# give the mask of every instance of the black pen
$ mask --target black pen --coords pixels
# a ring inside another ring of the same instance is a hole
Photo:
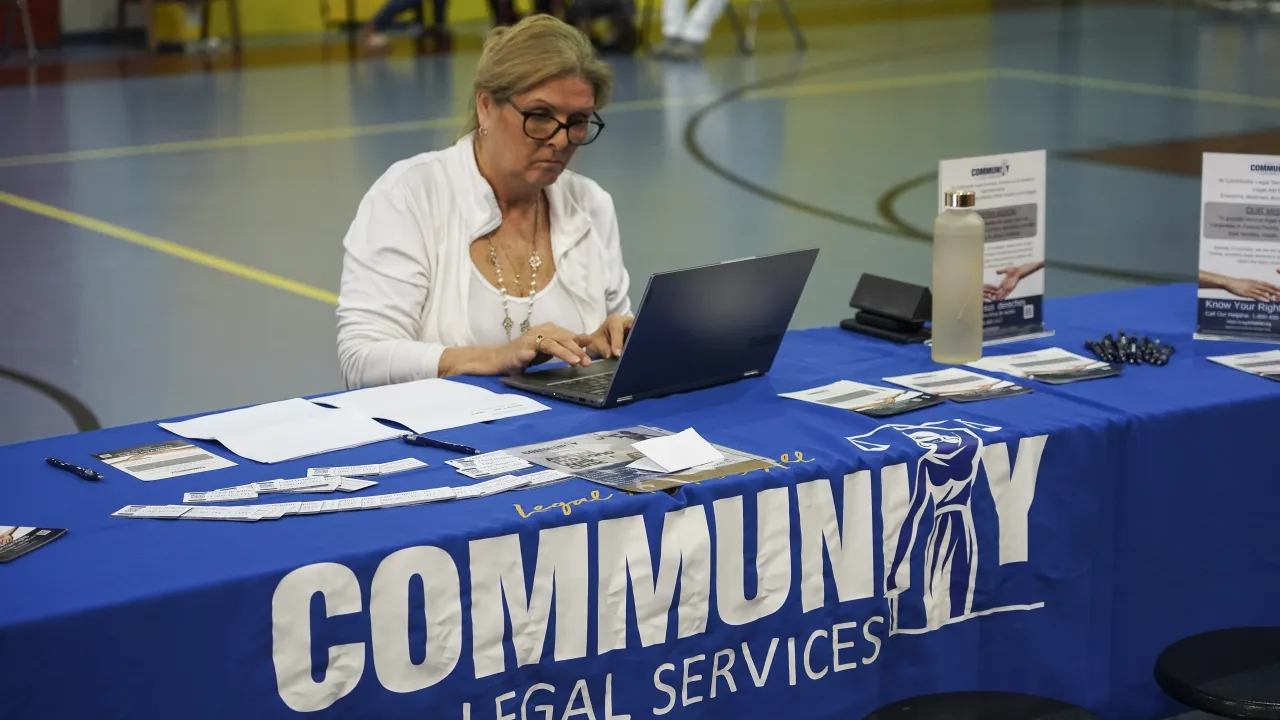
[[[411,434],[404,436],[404,441],[409,444],[417,446],[430,447],[453,451],[462,454],[476,455],[481,453],[476,449],[468,446],[443,441],[430,438],[423,435]]]
[[[104,479],[101,474],[91,469],[81,467],[55,458],[50,457],[45,459],[48,464],[56,468],[68,471],[86,480],[97,481],[101,481]]]

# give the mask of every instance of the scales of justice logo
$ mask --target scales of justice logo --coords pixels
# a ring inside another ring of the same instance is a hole
[[[885,594],[890,604],[890,634],[920,634],[975,617],[1005,611],[1043,608],[1043,603],[998,606],[974,609],[980,559],[979,534],[975,525],[972,503],[975,484],[982,468],[987,435],[1002,428],[959,419],[916,424],[888,424],[848,440],[865,452],[885,452],[894,441],[908,440],[924,452],[915,462],[914,472],[908,471],[909,502],[896,534],[885,534]],[[903,609],[907,602],[923,605],[924,626],[905,627]],[[913,551],[920,540],[925,543],[922,573],[912,573]],[[885,524],[897,521],[888,510],[891,502],[886,500]],[[980,560],[985,563],[994,562],[990,550]],[[931,508],[931,522],[924,519]]]

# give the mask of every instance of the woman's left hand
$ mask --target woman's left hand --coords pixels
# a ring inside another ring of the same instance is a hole
[[[575,338],[576,343],[588,351],[593,357],[602,358],[613,358],[621,355],[627,332],[632,328],[634,321],[634,317],[614,314],[609,316],[594,333],[580,335]]]

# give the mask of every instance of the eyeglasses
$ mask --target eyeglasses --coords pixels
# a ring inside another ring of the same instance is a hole
[[[605,124],[594,111],[591,119],[574,120],[565,123],[545,111],[525,111],[509,101],[509,105],[524,117],[523,130],[528,137],[541,141],[548,141],[554,138],[561,130],[565,131],[569,143],[578,146],[588,145],[597,139]]]

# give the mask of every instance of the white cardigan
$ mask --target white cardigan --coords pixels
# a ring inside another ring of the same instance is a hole
[[[394,164],[366,193],[344,240],[345,251],[337,314],[339,359],[348,389],[410,381],[437,376],[440,357],[447,347],[475,346],[468,315],[471,243],[497,228],[502,218],[492,189],[479,171],[473,151],[473,137],[468,135],[446,150],[424,153]],[[630,313],[629,276],[623,264],[616,214],[610,195],[594,182],[567,170],[546,191],[556,273],[574,301],[586,326],[594,331],[610,314]]]

